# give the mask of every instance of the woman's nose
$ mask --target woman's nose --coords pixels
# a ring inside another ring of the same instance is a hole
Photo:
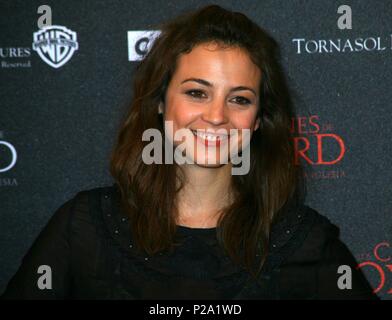
[[[218,125],[227,122],[227,112],[225,104],[226,103],[221,101],[211,102],[208,106],[207,105],[202,115],[202,119],[205,121],[210,123],[214,125]]]

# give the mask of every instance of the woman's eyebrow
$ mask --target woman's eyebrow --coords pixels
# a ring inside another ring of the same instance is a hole
[[[213,84],[203,79],[197,78],[189,78],[187,79],[182,81],[181,84],[185,83],[186,82],[193,81],[198,83],[209,87],[213,87]],[[231,87],[230,92],[247,90],[251,91],[256,97],[256,91],[253,89],[249,87],[245,86],[238,86],[233,88],[232,89]]]

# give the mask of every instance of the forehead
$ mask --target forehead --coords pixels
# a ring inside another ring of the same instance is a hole
[[[245,49],[234,47],[227,47],[223,48],[217,44],[213,43],[206,43],[195,46],[190,53],[183,54],[178,58],[176,70],[174,76],[179,82],[187,77],[196,77],[215,82],[225,82],[237,84],[241,81],[241,85],[256,85],[260,82],[261,72],[257,65],[253,63]]]

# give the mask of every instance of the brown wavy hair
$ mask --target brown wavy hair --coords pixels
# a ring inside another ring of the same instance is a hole
[[[164,137],[164,129],[162,117],[158,113],[159,102],[164,102],[166,90],[176,67],[177,60],[181,54],[189,53],[196,45],[209,42],[219,43],[223,47],[240,47],[248,53],[254,64],[260,68],[262,77],[261,82],[258,115],[261,121],[259,129],[253,133],[250,143],[251,162],[249,174],[232,176],[232,183],[237,196],[233,204],[226,208],[220,217],[217,227],[217,238],[225,253],[255,276],[260,272],[268,253],[271,226],[278,215],[283,214],[293,205],[297,205],[304,200],[305,190],[302,178],[302,166],[294,163],[294,147],[290,129],[291,119],[295,116],[287,84],[279,62],[280,56],[278,45],[270,35],[242,13],[230,11],[217,5],[209,5],[191,12],[185,12],[171,20],[156,26],[161,32],[136,68],[134,77],[132,101],[118,134],[117,140],[111,155],[110,170],[121,192],[121,202],[123,210],[129,215],[132,235],[137,248],[150,255],[173,248],[175,241],[177,209],[176,202],[178,192],[183,186],[183,181],[176,187],[177,164],[145,164],[142,160],[142,151],[147,142],[142,141],[142,135],[145,129],[157,128]]]

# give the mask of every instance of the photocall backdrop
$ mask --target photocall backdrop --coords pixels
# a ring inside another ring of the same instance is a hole
[[[132,97],[132,83],[135,67],[153,42],[157,31],[154,26],[179,14],[212,3],[208,1],[71,1],[2,1],[0,11],[0,107],[0,293],[17,269],[23,256],[56,209],[79,191],[114,183],[108,171],[110,153],[120,121]],[[340,227],[342,239],[350,249],[379,296],[385,299],[392,299],[392,226],[391,155],[392,117],[391,112],[392,62],[392,1],[320,1],[232,0],[213,2],[232,10],[243,12],[271,34],[280,45],[283,66],[294,97],[297,115],[292,124],[299,158],[307,167],[306,179],[308,186],[307,203]],[[51,27],[45,30],[38,27],[37,22],[44,12],[38,13],[40,5],[50,6],[52,16]],[[340,29],[338,7],[346,4],[351,10],[351,28]]]

